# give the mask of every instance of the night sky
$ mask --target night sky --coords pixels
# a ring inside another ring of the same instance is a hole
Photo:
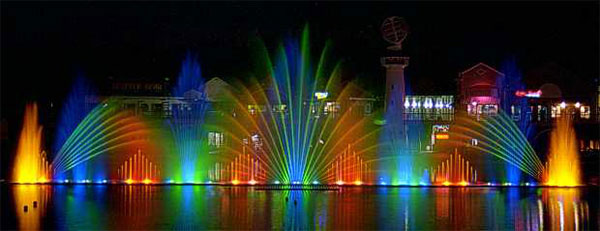
[[[380,35],[380,26],[384,18],[395,15],[404,17],[410,25],[410,33],[404,44],[404,54],[412,57],[406,75],[412,92],[420,94],[455,94],[457,73],[479,62],[485,62],[496,68],[508,57],[516,56],[529,88],[536,88],[547,81],[557,83],[566,95],[591,94],[598,78],[598,27],[598,2],[576,3],[436,3],[432,2],[418,3],[379,2],[375,3],[193,3],[103,3],[85,2],[79,3],[1,2],[1,86],[2,118],[12,123],[27,100],[62,102],[77,72],[101,84],[109,75],[117,79],[140,79],[157,80],[177,76],[180,63],[188,49],[198,54],[205,78],[217,76],[227,80],[242,78],[249,75],[252,56],[248,40],[257,35],[272,49],[286,37],[298,36],[303,26],[308,23],[315,52],[330,38],[334,48],[332,59],[342,61],[347,78],[356,78],[372,91],[383,90],[384,76],[379,60],[387,45]],[[544,69],[560,70],[560,74],[537,74]]]

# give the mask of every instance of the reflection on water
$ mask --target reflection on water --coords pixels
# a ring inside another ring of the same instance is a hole
[[[340,191],[265,191],[249,187],[123,185],[78,185],[74,186],[24,185],[10,185],[2,188],[3,192],[12,191],[13,198],[9,198],[10,203],[3,197],[2,204],[14,204],[8,215],[13,215],[16,224],[4,224],[11,219],[3,219],[3,228],[41,229],[183,229],[187,230],[212,229],[347,229],[425,230],[440,229],[449,230],[477,229],[556,230],[581,230],[598,229],[598,188],[369,188],[344,188]],[[28,212],[23,211],[24,204],[29,206]],[[33,209],[33,201],[38,201],[37,207]]]
[[[43,185],[16,185],[12,188],[14,195],[13,195],[15,206],[15,210],[20,229],[27,230],[40,229],[40,218],[45,215],[48,206],[48,201],[50,198],[51,186]],[[3,202],[3,205],[8,204]]]

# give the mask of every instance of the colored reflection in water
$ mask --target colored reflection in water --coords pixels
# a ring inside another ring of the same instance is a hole
[[[43,185],[15,185],[13,188],[13,192],[16,216],[17,217],[18,227],[23,230],[33,230],[41,228],[40,223],[43,216],[45,216],[51,194],[51,186]],[[4,202],[2,204],[7,205]]]
[[[162,230],[181,229],[185,230],[226,229],[242,230],[253,229],[300,229],[305,230],[326,229],[443,230],[485,229],[490,230],[593,230],[598,229],[598,188],[496,188],[432,187],[428,188],[406,187],[377,188],[373,187],[344,187],[338,191],[263,190],[259,187],[207,186],[175,185],[164,186],[152,185],[12,185],[1,189],[10,192],[14,197],[11,202],[16,207],[9,209],[7,222],[14,216],[15,226],[2,226],[9,229],[39,229],[102,230],[109,229]],[[35,200],[39,202],[37,208],[29,208],[29,212],[23,212],[23,204],[30,204]]]

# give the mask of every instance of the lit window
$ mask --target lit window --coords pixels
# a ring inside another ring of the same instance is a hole
[[[580,106],[580,117],[585,119],[589,119],[590,117],[590,107],[588,106]]]
[[[218,147],[220,147],[224,145],[224,134],[221,132],[216,132],[212,131],[208,133],[208,140],[209,146]]]
[[[285,112],[283,113],[287,112],[287,105],[283,104],[279,105],[274,105],[273,108],[273,112]]]
[[[258,134],[254,133],[251,137],[251,139],[253,146],[255,150],[258,150],[262,147],[263,143],[262,145],[262,140],[260,136]]]
[[[341,107],[339,103],[335,102],[327,102],[324,108],[324,114],[333,113],[337,113]]]
[[[518,121],[520,120],[521,112],[521,108],[517,105],[518,106],[512,105],[511,106],[511,113],[513,120]]]

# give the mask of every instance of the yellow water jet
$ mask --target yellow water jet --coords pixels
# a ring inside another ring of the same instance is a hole
[[[573,129],[570,118],[561,118],[556,120],[555,127],[551,133],[548,160],[545,167],[544,181],[546,185],[553,186],[576,186],[581,184],[580,179],[581,172],[580,174],[579,154],[577,148],[577,143],[574,129]]]
[[[45,152],[42,151],[41,143],[42,139],[42,128],[38,123],[38,109],[36,103],[26,105],[24,119],[14,163],[13,170],[13,181],[19,183],[43,183],[50,179],[51,171],[51,165],[49,165]]]

